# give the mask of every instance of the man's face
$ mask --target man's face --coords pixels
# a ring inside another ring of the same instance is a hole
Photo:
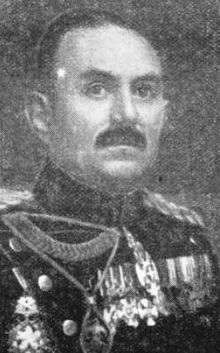
[[[56,93],[56,101],[54,107],[54,119],[51,128],[51,152],[58,165],[70,175],[92,185],[105,184],[124,184],[140,179],[153,164],[157,150],[160,132],[163,125],[164,117],[165,101],[162,96],[161,67],[159,59],[156,52],[148,42],[133,31],[113,25],[107,25],[96,28],[82,29],[75,29],[65,34],[61,41],[57,52],[55,69]]]

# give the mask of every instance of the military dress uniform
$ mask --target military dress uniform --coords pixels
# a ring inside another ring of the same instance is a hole
[[[137,352],[183,353],[194,352],[218,352],[219,317],[218,267],[209,244],[205,236],[205,227],[199,215],[193,211],[173,203],[162,196],[144,189],[136,191],[116,200],[96,189],[91,189],[72,180],[50,162],[41,174],[32,193],[16,193],[7,195],[7,200],[1,202],[0,258],[1,262],[0,291],[0,353],[41,353],[45,352],[63,353],[74,352],[78,353]]]

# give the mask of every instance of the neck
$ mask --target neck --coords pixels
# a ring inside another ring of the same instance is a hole
[[[64,173],[61,169],[56,167],[53,163],[49,161],[41,173],[34,189],[35,197],[40,204],[47,212],[67,216],[81,218],[79,219],[95,222],[96,217],[99,223],[102,218],[104,223],[117,223],[121,216],[123,208],[130,203],[141,204],[139,196],[142,194],[136,190],[128,188],[121,189],[116,192],[111,192],[110,190],[100,189],[97,187],[91,187],[75,179]]]
[[[130,194],[143,189],[146,183],[146,173],[140,176],[126,177],[121,178],[119,177],[114,177],[96,173],[94,176],[92,172],[90,174],[85,176],[81,173],[75,173],[63,167],[61,162],[61,164],[57,165],[64,175],[67,175],[69,179],[76,183],[92,190],[104,193],[106,195],[112,199],[124,198]]]

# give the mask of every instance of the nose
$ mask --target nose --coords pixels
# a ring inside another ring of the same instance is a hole
[[[137,118],[137,112],[136,105],[134,101],[131,93],[129,89],[130,88],[122,88],[116,95],[115,93],[111,115],[113,122],[125,122],[123,123],[130,122],[136,122]]]

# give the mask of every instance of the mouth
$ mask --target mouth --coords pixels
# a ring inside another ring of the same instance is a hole
[[[142,150],[146,148],[146,139],[145,135],[136,129],[135,129],[131,127],[121,128],[122,127],[118,128],[110,129],[98,135],[97,139],[96,140],[96,147],[99,148],[104,148],[122,146],[127,146],[137,148]]]

